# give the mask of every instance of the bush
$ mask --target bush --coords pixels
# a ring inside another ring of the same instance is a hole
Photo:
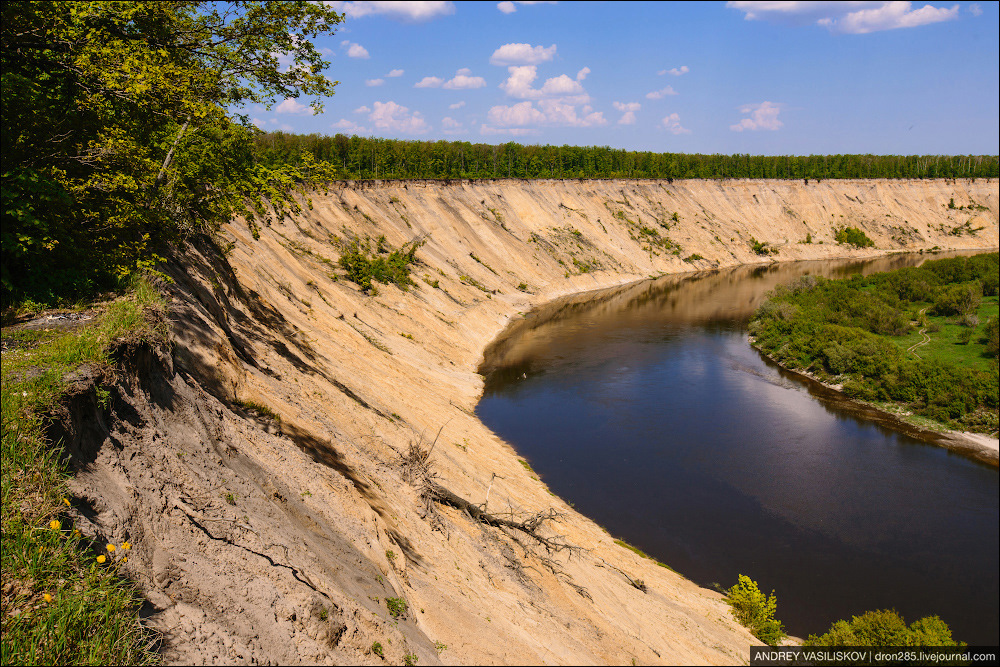
[[[726,602],[731,606],[735,619],[749,629],[754,636],[769,645],[775,645],[786,636],[781,622],[774,618],[777,603],[773,591],[770,597],[764,595],[759,589],[757,583],[741,573],[738,578],[738,583],[726,591]]]
[[[399,597],[386,598],[386,605],[390,615],[394,618],[398,618],[406,613],[408,605],[406,599]]]
[[[894,610],[867,611],[859,616],[854,616],[851,621],[839,620],[832,624],[829,630],[821,636],[810,635],[805,642],[806,646],[965,646],[953,640],[949,626],[937,616],[924,617],[907,626],[904,619]]]
[[[366,238],[362,241],[354,240],[344,249],[339,260],[339,265],[346,270],[348,279],[355,283],[366,293],[373,291],[373,281],[385,284],[393,283],[404,290],[410,285],[415,284],[410,275],[410,266],[415,260],[415,252],[425,241],[415,240],[402,246],[398,249],[390,252],[383,236],[378,239],[378,244],[375,254],[371,254],[371,239]]]
[[[835,234],[835,240],[840,244],[846,243],[854,246],[858,248],[872,247],[876,244],[862,230],[852,227],[845,227],[838,230]]]

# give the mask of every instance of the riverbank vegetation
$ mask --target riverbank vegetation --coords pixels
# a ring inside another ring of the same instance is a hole
[[[103,408],[110,399],[110,390],[100,386],[100,378],[113,374],[115,350],[123,345],[163,344],[166,338],[165,305],[149,283],[140,280],[122,297],[104,307],[85,326],[61,331],[54,324],[87,321],[63,319],[42,327],[12,329],[3,331],[2,382],[2,567],[4,574],[2,597],[2,664],[142,664],[155,662],[156,637],[140,625],[137,614],[142,601],[133,584],[119,574],[131,547],[129,543],[107,544],[93,536],[85,536],[72,524],[74,502],[67,488],[68,465],[62,443],[50,443],[45,436],[45,421],[56,409],[72,378],[85,375],[95,379],[97,400]]]
[[[996,178],[1000,173],[997,156],[924,156],[834,155],[786,156],[661,153],[617,149],[606,146],[579,146],[523,145],[513,142],[497,145],[456,141],[419,141],[342,135],[294,134],[279,132],[257,133],[256,143],[263,162],[273,167],[299,163],[307,154],[316,161],[329,162],[338,168],[343,178],[353,179],[564,178],[624,178],[691,179],[754,178],[811,180],[854,178]],[[977,203],[959,202],[970,207]]]
[[[802,645],[821,647],[848,646],[884,646],[965,647],[966,643],[953,640],[949,625],[937,616],[929,616],[918,619],[908,626],[902,616],[894,610],[874,610],[852,617],[851,621],[841,620],[835,621],[827,631],[821,635],[811,634]],[[769,597],[760,591],[757,583],[748,576],[740,574],[736,585],[723,591],[726,603],[732,608],[734,618],[765,644],[776,646],[787,637],[781,621],[777,620],[777,600],[773,590]]]
[[[820,635],[811,634],[804,643],[805,646],[827,647],[842,646],[857,646],[880,647],[892,646],[949,647],[964,647],[967,643],[954,641],[949,625],[936,616],[922,617],[908,626],[903,617],[894,610],[877,610],[866,612],[858,616],[853,616],[850,621],[840,620],[833,623],[827,632]]]
[[[998,427],[998,253],[930,261],[921,266],[846,280],[832,280],[807,276],[792,284],[775,289],[754,315],[749,329],[757,347],[773,359],[793,369],[809,372],[825,382],[842,385],[847,396],[869,402],[892,403],[949,428],[996,434]]]

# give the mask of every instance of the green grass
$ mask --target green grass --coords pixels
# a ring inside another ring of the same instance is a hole
[[[676,573],[678,572],[668,565],[654,558],[635,546],[621,539],[613,539],[614,543],[633,552],[641,557],[652,561],[657,565]]]
[[[111,350],[122,341],[164,341],[167,333],[162,318],[149,315],[163,308],[163,302],[148,283],[139,280],[126,295],[107,306],[93,325],[67,333],[44,331],[4,332],[3,338],[18,345],[2,356],[2,445],[0,465],[2,472],[2,641],[2,664],[134,664],[155,662],[157,656],[151,652],[152,634],[138,623],[137,613],[141,600],[134,586],[118,573],[130,545],[117,545],[113,551],[93,543],[71,526],[66,511],[70,502],[66,484],[67,472],[60,444],[44,440],[42,416],[56,404],[65,388],[64,376],[86,363],[103,369],[112,367]]]
[[[978,312],[979,323],[967,344],[962,344],[959,337],[970,328],[956,323],[958,318],[952,316],[944,317],[925,316],[929,327],[927,333],[931,339],[930,343],[916,348],[916,354],[925,359],[938,361],[951,365],[959,365],[982,371],[989,371],[993,366],[992,360],[984,354],[986,347],[984,343],[980,342],[986,322],[992,317],[998,317],[1000,310],[997,296],[983,297]],[[904,336],[891,337],[892,341],[904,351],[914,344],[923,340],[918,328]]]

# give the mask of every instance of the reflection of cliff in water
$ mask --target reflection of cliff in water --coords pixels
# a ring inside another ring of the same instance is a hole
[[[728,327],[748,321],[772,289],[802,276],[820,276],[836,279],[858,274],[865,275],[919,265],[927,260],[974,253],[949,253],[931,254],[897,254],[870,260],[840,260],[810,261],[743,266],[737,268],[669,275],[621,287],[574,295],[558,299],[513,322],[485,351],[479,373],[486,376],[486,393],[505,383],[531,374],[540,359],[558,359],[560,345],[570,335],[575,341],[606,338],[609,332],[626,329],[641,336],[644,331],[652,335],[666,327],[691,325]],[[567,320],[576,323],[567,328]]]

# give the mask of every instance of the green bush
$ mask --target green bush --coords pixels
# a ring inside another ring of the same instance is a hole
[[[386,605],[389,612],[392,617],[395,618],[405,615],[408,606],[406,600],[400,597],[391,597],[386,599]]]
[[[839,620],[833,623],[828,631],[821,635],[810,635],[805,642],[806,646],[965,646],[953,640],[949,626],[937,616],[924,617],[907,626],[904,619],[894,610],[867,611],[859,616],[852,617],[851,621]]]
[[[383,236],[379,238],[376,250],[372,255],[371,238],[366,238],[360,241],[355,239],[344,249],[338,263],[347,273],[347,278],[361,287],[362,291],[368,293],[374,290],[373,281],[385,284],[393,283],[405,291],[409,285],[416,285],[410,276],[410,266],[414,263],[416,250],[425,242],[421,240],[414,240],[391,252]]]
[[[749,629],[754,636],[769,645],[775,645],[786,636],[781,622],[774,618],[777,604],[775,594],[767,596],[760,591],[756,582],[741,573],[738,578],[738,583],[726,591],[725,596],[726,602],[731,606],[735,619]]]
[[[846,243],[854,246],[858,248],[872,247],[876,244],[862,230],[852,227],[845,227],[838,230],[835,234],[835,238],[836,242],[841,244]]]

